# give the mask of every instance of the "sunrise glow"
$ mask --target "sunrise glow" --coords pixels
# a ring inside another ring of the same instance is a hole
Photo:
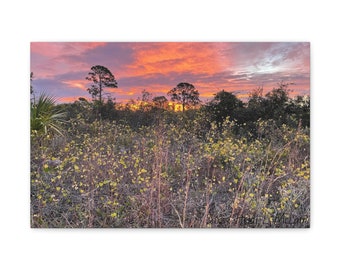
[[[91,95],[86,91],[90,84],[85,78],[93,65],[102,65],[108,68],[115,77],[118,83],[118,88],[107,88],[103,91],[123,104],[129,100],[139,98],[143,89],[149,92],[154,96],[166,96],[167,92],[181,82],[187,82],[193,84],[200,93],[200,98],[203,102],[212,98],[215,93],[223,89],[234,93],[240,98],[246,98],[250,91],[261,85],[265,92],[271,90],[281,81],[295,83],[291,87],[291,96],[298,95],[308,95],[310,91],[310,44],[306,42],[299,43],[295,42],[239,42],[111,42],[31,42],[31,70],[34,74],[32,85],[37,93],[46,92],[56,97],[62,102],[72,102],[80,97],[91,99]]]

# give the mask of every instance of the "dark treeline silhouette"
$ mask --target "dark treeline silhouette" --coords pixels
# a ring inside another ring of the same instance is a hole
[[[137,101],[132,100],[123,106],[117,103],[112,98],[108,98],[100,102],[98,100],[88,101],[83,97],[73,103],[69,104],[63,104],[57,105],[67,112],[68,120],[77,118],[89,122],[100,119],[114,121],[124,123],[135,129],[145,126],[152,126],[158,123],[160,119],[169,122],[175,122],[187,120],[192,121],[197,120],[201,122],[202,128],[201,134],[205,130],[209,130],[211,123],[215,123],[220,127],[227,117],[236,123],[234,130],[235,133],[243,136],[258,137],[258,133],[256,123],[259,120],[271,120],[273,124],[277,126],[286,125],[297,128],[310,126],[310,101],[309,96],[298,96],[294,98],[289,98],[289,84],[281,82],[271,91],[264,95],[261,87],[255,89],[250,93],[247,101],[240,100],[234,93],[223,90],[216,93],[212,100],[195,108],[188,106],[199,103],[198,93],[195,89],[195,96],[186,95],[180,92],[181,96],[186,96],[184,102],[182,97],[173,98],[175,91],[186,88],[186,84],[181,88],[181,84],[169,92],[172,100],[179,100],[183,106],[181,110],[175,112],[174,107],[169,106],[168,99],[164,96],[158,96],[154,97],[144,89],[142,93],[142,98],[138,98]],[[188,90],[192,91],[195,87],[193,86]]]
[[[199,92],[192,83],[182,82],[167,92],[168,99],[164,96],[154,96],[144,89],[141,97],[136,100],[131,100],[125,105],[118,104],[111,96],[104,98],[104,87],[116,88],[118,84],[114,76],[109,69],[103,66],[93,66],[85,79],[91,82],[91,86],[87,90],[93,97],[92,103],[82,98],[71,104],[58,105],[67,112],[68,119],[81,119],[90,123],[96,120],[110,120],[126,124],[135,129],[145,126],[152,126],[162,120],[169,122],[183,121],[183,117],[191,121],[199,121],[202,125],[200,134],[209,129],[212,123],[216,123],[220,127],[227,117],[236,123],[233,130],[236,134],[249,137],[258,137],[257,120],[269,120],[278,127],[285,125],[296,128],[310,126],[310,102],[309,97],[298,96],[294,98],[289,97],[290,83],[281,82],[269,92],[264,95],[262,86],[252,90],[247,101],[240,100],[234,93],[223,90],[216,93],[210,102],[203,104],[199,98]],[[34,76],[31,72],[31,81]]]
[[[223,90],[217,93],[211,102],[208,103],[204,108],[209,114],[211,121],[215,121],[221,125],[227,116],[238,123],[237,131],[242,131],[249,132],[254,135],[256,132],[256,121],[260,120],[272,120],[273,124],[279,127],[284,124],[296,128],[299,126],[306,127],[310,127],[310,100],[309,96],[298,96],[294,98],[289,98],[289,84],[281,82],[271,91],[264,95],[262,87],[255,89],[250,93],[248,101],[244,103],[240,100],[232,93],[226,92]]]

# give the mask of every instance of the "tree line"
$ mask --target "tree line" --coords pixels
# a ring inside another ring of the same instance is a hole
[[[92,83],[87,90],[92,97],[92,102],[84,98],[80,98],[73,103],[54,106],[53,99],[44,94],[36,101],[31,102],[31,128],[38,130],[46,130],[46,126],[50,125],[54,129],[58,129],[57,123],[53,123],[53,118],[60,122],[62,115],[66,120],[75,119],[80,117],[90,122],[97,119],[106,120],[124,121],[133,127],[149,126],[158,121],[161,115],[176,119],[175,104],[184,115],[204,115],[202,125],[209,129],[210,123],[215,122],[220,126],[227,117],[238,124],[237,132],[241,130],[246,133],[254,133],[256,120],[272,120],[275,125],[279,126],[283,124],[295,127],[310,127],[310,96],[298,96],[294,98],[289,97],[290,83],[280,82],[269,93],[263,94],[263,87],[259,87],[251,91],[247,101],[241,101],[234,93],[223,90],[217,92],[209,102],[203,104],[199,97],[199,92],[192,83],[182,82],[167,92],[168,99],[164,96],[158,96],[152,97],[151,93],[145,90],[141,91],[143,95],[136,100],[131,100],[123,106],[115,101],[111,96],[105,97],[105,88],[118,88],[118,83],[115,77],[107,67],[97,65],[92,67],[86,79]],[[29,92],[34,95],[32,85]],[[52,116],[54,110],[58,117]],[[32,82],[33,73],[31,73],[30,78]],[[43,112],[44,108],[48,112]]]

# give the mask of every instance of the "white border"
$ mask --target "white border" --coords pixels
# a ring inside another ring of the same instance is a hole
[[[0,18],[2,31],[1,54],[2,95],[1,110],[1,208],[1,253],[0,269],[7,269],[88,269],[120,268],[125,269],[207,269],[231,268],[242,269],[305,269],[312,268],[333,269],[337,262],[338,250],[330,244],[339,242],[339,215],[338,211],[339,177],[339,137],[337,131],[339,111],[339,87],[338,74],[339,54],[338,31],[339,19],[336,1],[325,1],[317,5],[310,1],[287,0],[283,1],[191,1],[100,1],[13,1],[2,3],[3,14]],[[29,118],[29,45],[30,41],[311,41],[312,147],[312,228],[307,230],[101,230],[37,230],[29,228]]]

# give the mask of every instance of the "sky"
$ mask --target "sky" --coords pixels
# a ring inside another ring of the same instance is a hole
[[[290,87],[290,96],[310,94],[310,42],[304,42],[31,42],[31,57],[30,68],[34,75],[32,84],[36,94],[44,92],[56,97],[60,103],[76,101],[80,96],[91,100],[91,95],[86,91],[90,84],[86,78],[92,66],[99,65],[107,67],[115,77],[119,88],[105,88],[104,92],[111,95],[118,102],[124,103],[130,100],[140,98],[143,90],[150,92],[153,97],[165,95],[180,82],[187,82],[193,84],[200,94],[200,99],[204,102],[212,99],[217,92],[223,90],[232,92],[242,99],[246,98],[253,89],[263,86],[264,92],[270,91],[281,82],[293,83]]]

